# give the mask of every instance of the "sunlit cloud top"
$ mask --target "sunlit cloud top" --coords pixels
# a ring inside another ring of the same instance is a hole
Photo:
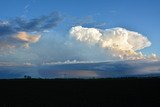
[[[72,27],[70,31],[71,36],[75,38],[76,40],[92,45],[99,45],[99,47],[104,49],[110,52],[113,56],[118,57],[122,59],[129,60],[143,59],[158,60],[156,57],[156,55],[151,56],[153,57],[143,55],[141,52],[137,52],[140,50],[150,46],[151,44],[151,42],[144,36],[143,35],[136,32],[127,30],[123,28],[114,28],[102,30],[103,29],[89,28],[85,28],[81,26],[74,26],[76,27]],[[107,55],[107,52],[106,53]]]

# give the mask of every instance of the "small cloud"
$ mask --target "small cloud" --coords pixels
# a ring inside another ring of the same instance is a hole
[[[12,52],[11,50],[21,47],[26,48],[28,48],[31,43],[35,43],[39,41],[41,37],[41,35],[29,35],[28,33],[24,32],[20,32],[17,34],[12,36],[2,37],[0,39],[0,52],[3,53],[8,52]]]
[[[41,35],[30,35],[25,32],[19,32],[18,35],[14,36],[13,38],[19,42],[21,42],[23,46],[23,47],[28,48],[30,43],[35,43],[39,41],[41,37]]]
[[[29,35],[25,32],[19,32],[18,35],[15,36],[15,39],[23,42],[30,43],[34,43],[38,41],[39,41],[39,40],[41,36],[39,35]]]

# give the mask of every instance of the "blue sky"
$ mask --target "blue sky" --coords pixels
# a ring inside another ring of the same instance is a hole
[[[112,28],[119,27],[125,28],[129,30],[138,32],[144,35],[150,40],[152,44],[150,47],[146,48],[141,51],[147,54],[154,53],[160,55],[160,41],[159,43],[160,38],[159,33],[160,35],[160,20],[159,22],[160,16],[160,9],[159,4],[160,6],[160,1],[158,0],[1,0],[0,3],[0,20],[11,20],[17,17],[22,17],[29,20],[35,18],[39,17],[43,15],[47,15],[53,12],[55,12],[59,13],[62,18],[62,22],[60,22],[54,29],[53,27],[53,31],[47,34],[42,33],[44,34],[42,35],[47,35],[45,39],[50,38],[49,34],[50,35],[59,35],[57,36],[53,39],[58,38],[59,40],[59,36],[66,36],[72,26],[78,25],[78,23],[83,23],[82,26],[87,27],[94,27],[104,29],[108,29]],[[19,54],[24,55],[21,53],[17,53],[19,56]]]

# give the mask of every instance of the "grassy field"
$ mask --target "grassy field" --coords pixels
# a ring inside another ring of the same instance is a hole
[[[160,79],[158,78],[118,78],[116,79],[49,79],[20,79],[4,80],[0,80],[0,107],[36,107],[57,107],[61,106],[66,107],[101,107],[105,107],[109,106],[110,107],[114,106],[119,107],[117,106],[130,107],[136,107],[140,106],[142,107],[149,106],[154,107],[160,105],[160,99],[159,101],[160,95],[159,93],[160,89]]]

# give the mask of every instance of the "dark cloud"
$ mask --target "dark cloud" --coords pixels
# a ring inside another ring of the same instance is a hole
[[[10,35],[11,34],[15,33],[15,32],[11,25],[10,25],[8,21],[1,21],[0,19],[0,36]]]
[[[42,32],[46,30],[49,30],[53,28],[59,24],[59,23],[62,19],[59,13],[55,12],[51,13],[51,14],[46,16],[42,16],[38,18],[33,19],[29,19],[29,20],[21,18],[17,18],[10,20],[4,21],[0,20],[0,36],[2,36],[14,34],[22,31],[27,32]]]
[[[20,18],[20,17],[8,20],[0,20],[0,53],[5,53],[9,51],[18,47],[29,47],[30,42],[31,43],[35,43],[38,42],[41,36],[40,33],[46,31],[47,31],[57,26],[62,19],[59,13],[55,12],[52,13],[46,16],[41,16],[37,18],[32,19],[28,19]],[[36,33],[38,34],[31,34],[32,32]]]

